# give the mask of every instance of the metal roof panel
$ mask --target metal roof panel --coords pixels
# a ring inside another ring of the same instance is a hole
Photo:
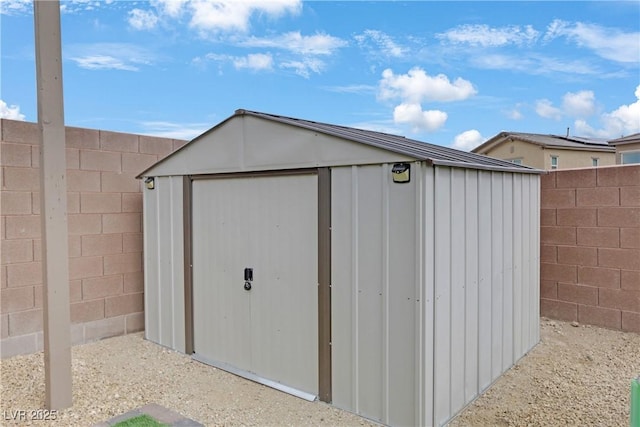
[[[295,118],[246,110],[237,110],[235,115],[249,115],[308,129],[376,147],[400,154],[416,158],[418,160],[428,161],[432,164],[477,169],[497,170],[526,173],[543,173],[543,171],[523,165],[518,165],[511,162],[479,154],[462,151],[407,138],[402,136],[367,130]]]

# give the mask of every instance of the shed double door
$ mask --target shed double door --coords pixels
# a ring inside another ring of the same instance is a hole
[[[194,357],[222,368],[286,391],[303,392],[304,398],[318,395],[317,211],[317,175],[300,175],[218,178],[193,181],[192,193]],[[245,289],[245,269],[252,269],[251,290]]]

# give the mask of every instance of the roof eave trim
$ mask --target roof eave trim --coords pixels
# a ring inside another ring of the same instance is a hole
[[[503,172],[523,173],[534,174],[544,174],[548,172],[539,169],[524,167],[517,167],[499,166],[487,165],[472,163],[459,162],[433,159],[427,159],[426,162],[431,165],[438,166],[456,167],[461,168],[483,170]]]
[[[608,146],[592,146],[574,147],[548,144],[544,148],[551,149],[565,150],[580,151],[590,151],[605,152],[609,152],[614,153],[616,148]]]

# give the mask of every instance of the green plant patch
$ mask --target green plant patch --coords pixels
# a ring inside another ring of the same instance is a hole
[[[168,424],[161,423],[155,419],[145,414],[116,423],[114,427],[168,427]]]

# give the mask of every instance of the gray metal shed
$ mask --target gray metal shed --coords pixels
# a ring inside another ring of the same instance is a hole
[[[235,114],[139,175],[147,182],[144,194],[145,331],[148,340],[188,354],[205,362],[308,399],[317,398],[387,425],[443,425],[539,342],[539,171],[492,158],[416,141],[399,136],[238,109]]]

